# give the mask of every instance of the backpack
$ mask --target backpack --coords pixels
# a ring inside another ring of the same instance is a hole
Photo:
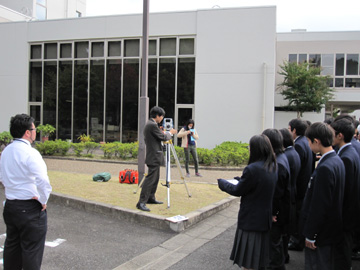
[[[122,171],[120,171],[119,176],[119,183],[136,184],[138,183],[138,171],[134,170],[126,169]]]

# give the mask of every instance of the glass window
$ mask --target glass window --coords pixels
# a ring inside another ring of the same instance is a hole
[[[338,76],[344,76],[344,54],[336,54],[336,58],[335,75]]]
[[[170,118],[174,118],[175,93],[175,84],[176,58],[161,58],[159,66],[159,82],[158,105],[164,109],[166,113],[166,117]]]
[[[92,52],[91,56],[94,57],[103,57],[104,55],[104,42],[93,42],[92,45]]]
[[[149,59],[148,60],[148,90],[149,104],[149,108],[156,106],[157,102],[157,59],[155,58],[151,58]]]
[[[321,56],[321,66],[322,68],[321,75],[327,76],[325,75],[333,76],[334,74],[334,54],[324,54],[322,55]]]
[[[46,0],[36,0],[36,3],[42,5],[46,5]]]
[[[138,111],[139,89],[139,59],[125,59],[124,63],[123,95],[123,108],[122,121],[123,125],[122,130],[122,142],[125,143],[133,142],[137,141],[138,132]]]
[[[105,139],[107,142],[120,141],[120,127],[121,105],[121,80],[122,60],[116,60],[108,60],[107,63],[106,88],[106,122]]]
[[[148,54],[153,56],[157,55],[157,49],[156,51],[157,47],[156,49],[157,40],[149,40],[149,50]]]
[[[180,55],[193,55],[194,53],[194,38],[187,38],[185,39],[180,39],[179,52]]]
[[[112,42],[108,42],[108,55],[109,57],[116,56],[121,56],[121,41],[110,41]]]
[[[40,123],[41,125],[41,106],[39,105],[30,105],[30,116],[33,117],[35,121],[34,122],[35,127],[37,127]],[[40,135],[38,132],[36,136],[36,141],[40,141]]]
[[[359,88],[360,86],[360,78],[346,78],[345,81],[345,87],[348,88]]]
[[[30,64],[30,68],[29,97],[29,101],[32,102],[41,102],[42,92],[42,62],[33,62],[31,63]]]
[[[180,104],[193,104],[194,102],[195,77],[195,58],[179,58],[178,63],[178,70],[177,93],[177,103]]]
[[[42,46],[40,45],[31,45],[31,59],[39,59],[43,58],[41,57],[42,55],[41,50],[42,52]]]
[[[346,67],[346,75],[358,75],[359,55],[357,54],[347,54]]]
[[[297,54],[289,54],[289,60],[288,58],[289,63],[297,63]]]
[[[309,54],[309,64],[316,67],[320,67],[321,63],[321,55],[319,54]]]
[[[125,40],[124,43],[124,51],[125,57],[134,57],[139,56],[140,46],[139,39],[135,39],[133,40]]]
[[[47,43],[49,44],[45,44],[44,53],[44,58],[47,59],[57,59],[57,43]]]
[[[40,5],[36,5],[36,18],[40,20],[46,20],[47,16],[47,10],[45,6]]]
[[[160,56],[175,56],[176,54],[176,38],[164,38],[160,39]]]
[[[60,58],[71,58],[72,56],[72,44],[68,43],[70,44],[60,44]]]
[[[89,48],[89,43],[87,42],[76,42],[75,45],[75,58],[88,58]]]
[[[342,78],[335,78],[335,87],[344,87],[344,79]]]
[[[72,80],[73,76],[72,71],[72,61],[59,61],[59,78],[58,101],[58,129],[57,127],[58,138],[63,140],[67,140],[71,139],[71,127],[72,119],[71,115],[72,107]]]
[[[74,98],[73,111],[73,140],[77,141],[79,136],[83,134],[87,134],[87,114],[88,92],[88,60],[76,60],[74,68],[74,95],[73,100]]]
[[[104,107],[104,72],[105,68],[104,64],[105,64],[104,60],[92,60],[90,64],[90,88],[89,111],[89,117],[90,121],[89,128],[89,133],[93,138],[97,142],[103,141],[103,135],[104,127],[103,129]]]
[[[44,82],[43,105],[43,124],[49,124],[56,127],[56,100],[57,78],[57,61],[48,61],[44,63]],[[53,134],[51,139],[55,139],[57,134]]]
[[[307,62],[307,54],[299,54],[299,58],[298,63],[303,63]]]

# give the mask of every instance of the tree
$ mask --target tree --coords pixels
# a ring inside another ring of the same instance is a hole
[[[278,85],[285,100],[289,101],[288,108],[297,111],[297,117],[300,118],[305,111],[313,111],[320,112],[327,102],[333,98],[334,89],[329,88],[328,83],[330,76],[319,76],[321,69],[322,68],[313,66],[307,63],[303,63],[299,64],[295,63],[284,62],[284,64],[280,65],[281,71],[277,73],[284,76],[284,81]]]

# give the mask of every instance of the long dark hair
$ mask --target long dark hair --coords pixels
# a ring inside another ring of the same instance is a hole
[[[255,163],[253,162],[260,161],[265,161],[264,166],[268,171],[272,171],[277,168],[276,167],[276,157],[269,139],[266,135],[262,134],[260,135],[256,135],[251,138],[249,143],[250,149],[250,155],[248,164]]]
[[[195,124],[193,119],[189,119],[186,123],[186,125],[184,127],[185,130],[189,130],[188,127],[189,124],[193,124],[193,128],[195,128]]]
[[[283,138],[279,130],[273,128],[269,128],[269,129],[264,130],[262,134],[266,135],[269,139],[271,143],[274,153],[277,155],[284,153],[283,140]]]

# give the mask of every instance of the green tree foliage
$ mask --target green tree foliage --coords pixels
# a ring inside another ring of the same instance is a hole
[[[278,73],[284,77],[283,82],[279,84],[279,87],[283,96],[289,103],[289,108],[298,112],[298,118],[301,117],[304,112],[312,111],[320,112],[327,102],[333,98],[334,89],[329,88],[328,84],[329,76],[319,76],[321,69],[322,68],[313,66],[307,63],[303,63],[299,64],[295,63],[284,62],[284,64],[280,65],[281,71]]]

